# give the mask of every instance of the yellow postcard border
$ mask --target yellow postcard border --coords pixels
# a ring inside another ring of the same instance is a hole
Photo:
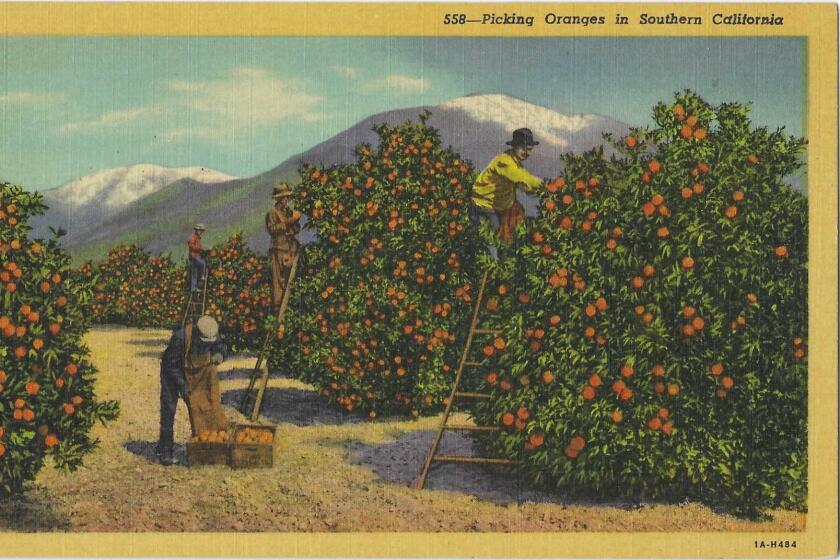
[[[664,4],[588,3],[570,4],[316,3],[311,4],[201,3],[1,3],[0,8],[0,35],[189,36],[283,35],[288,36],[589,36],[801,36],[807,38],[810,239],[809,322],[809,509],[805,531],[793,533],[704,532],[678,533],[341,533],[193,534],[171,533],[5,533],[0,536],[0,554],[19,556],[243,556],[560,557],[640,556],[649,557],[811,557],[837,554],[837,412],[837,217],[837,6],[829,3],[767,4]],[[442,22],[444,12],[507,11],[536,16],[533,28],[445,26]],[[569,15],[610,15],[620,12],[630,18],[630,25],[582,27],[548,25],[541,16],[552,11]],[[775,14],[784,17],[783,26],[729,26],[708,24],[715,13]],[[654,26],[635,23],[642,13],[664,15],[670,12],[705,18],[702,26]],[[797,540],[797,549],[755,549],[755,539]]]

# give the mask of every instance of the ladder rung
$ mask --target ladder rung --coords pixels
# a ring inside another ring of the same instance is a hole
[[[501,428],[496,426],[487,426],[465,425],[448,425],[443,428],[449,430],[483,431],[496,432],[501,431]]]
[[[456,397],[473,398],[482,399],[487,399],[491,398],[491,394],[472,392],[455,392],[454,395]]]
[[[506,465],[515,465],[521,462],[505,459],[460,456],[450,455],[436,455],[432,459],[433,461],[442,462],[482,463]]]
[[[465,361],[464,364],[464,366],[482,366],[485,365],[481,362],[469,361]]]
[[[488,329],[478,328],[473,331],[474,333],[479,334],[499,334],[503,331],[500,329]]]

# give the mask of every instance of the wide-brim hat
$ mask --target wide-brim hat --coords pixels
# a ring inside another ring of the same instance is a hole
[[[196,224],[195,224],[193,229],[196,230],[202,231],[206,231],[207,228],[206,227],[203,223],[198,223]]]
[[[279,198],[288,197],[292,195],[292,191],[287,183],[279,183],[273,187],[272,198],[276,199]]]
[[[218,340],[219,326],[214,318],[207,316],[201,316],[196,323],[200,340],[207,343],[215,342]]]
[[[512,146],[534,146],[539,145],[539,142],[534,140],[533,132],[527,128],[521,128],[513,131],[513,138],[505,144]]]

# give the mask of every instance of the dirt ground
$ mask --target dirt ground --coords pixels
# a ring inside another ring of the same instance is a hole
[[[564,500],[561,495],[537,491],[481,466],[446,465],[434,468],[425,491],[414,491],[408,486],[418,473],[439,419],[366,421],[336,411],[322,402],[307,384],[274,375],[267,392],[262,421],[279,425],[273,469],[235,471],[225,467],[186,467],[184,442],[190,434],[186,410],[181,403],[176,421],[177,454],[183,464],[166,468],[153,461],[158,427],[159,357],[170,335],[165,331],[102,326],[90,332],[86,338],[99,372],[97,392],[103,398],[121,401],[121,417],[110,426],[95,428],[102,445],[86,459],[85,467],[68,476],[46,467],[24,495],[0,502],[0,529],[15,531],[336,531],[721,531],[792,531],[804,529],[805,514],[775,510],[770,521],[752,522],[716,513],[700,504],[603,504]],[[255,359],[244,355],[230,360],[221,367],[223,402],[230,419],[243,420],[234,409]],[[473,452],[469,438],[451,433],[445,436],[442,452],[468,454]]]

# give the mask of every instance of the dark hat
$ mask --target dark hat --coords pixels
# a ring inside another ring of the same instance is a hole
[[[272,198],[278,199],[279,198],[288,197],[292,195],[292,193],[288,184],[284,182],[282,182],[275,185],[273,189]]]
[[[507,145],[516,146],[535,146],[540,143],[534,140],[532,131],[527,128],[521,128],[513,131],[513,137],[511,141],[506,142]]]

